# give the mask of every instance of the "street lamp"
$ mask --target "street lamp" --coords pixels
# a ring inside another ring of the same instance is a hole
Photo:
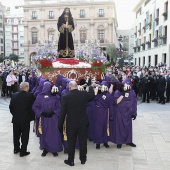
[[[123,52],[122,44],[123,40],[123,37],[120,35],[118,38],[119,43],[119,47],[118,49],[117,47],[119,56],[121,59],[121,56]],[[117,59],[116,58],[116,60],[117,60]]]

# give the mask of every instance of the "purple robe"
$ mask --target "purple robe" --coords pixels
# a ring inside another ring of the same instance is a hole
[[[127,93],[129,93],[129,97],[123,97],[122,101],[118,104],[117,103],[117,99],[123,94],[118,90],[116,90],[114,94],[112,105],[113,109],[112,112],[113,116],[113,120],[111,126],[111,131],[109,139],[112,142],[116,144],[123,144],[132,143],[132,120],[131,116],[133,115],[137,115],[137,99],[134,91],[132,89]]]
[[[41,77],[39,77],[36,79],[36,83],[35,86],[32,90],[31,92],[34,94],[39,85],[39,84]]]
[[[37,95],[41,93],[43,88],[44,82],[48,81],[47,80],[47,79],[41,77],[39,81],[39,85],[36,90],[34,94],[35,97],[39,96]]]
[[[99,144],[103,143],[107,143],[108,141],[107,127],[109,118],[107,117],[109,116],[108,113],[109,109],[108,111],[110,100],[110,96],[109,92],[104,92],[102,93],[98,93],[94,100],[95,100],[95,118],[94,136],[94,143]]]
[[[36,84],[36,81],[37,79],[35,75],[35,72],[32,72],[32,74],[30,78],[29,77],[29,81],[30,91],[32,91]]]
[[[89,101],[86,108],[86,111],[88,118],[89,123],[88,130],[87,138],[90,140],[94,140],[94,129],[95,125],[94,127],[95,115],[95,106],[96,108],[94,99],[90,101]]]
[[[60,98],[58,95],[54,96],[52,96],[50,92],[51,90],[51,83],[49,82],[45,82],[43,88],[42,93],[41,93],[37,96],[36,100],[33,105],[33,109],[37,118],[39,118],[41,117],[42,130],[42,134],[40,136],[40,148],[43,149],[48,150],[46,151],[53,153],[60,152],[64,149],[62,149],[62,145],[61,134],[58,129],[58,117],[60,112],[61,106]],[[42,113],[43,112],[53,112],[55,113],[52,117],[48,118],[43,116]]]

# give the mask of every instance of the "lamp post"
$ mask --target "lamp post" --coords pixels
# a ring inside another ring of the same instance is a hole
[[[132,54],[128,56],[128,65],[130,66],[131,65],[131,61],[133,58],[133,54]]]
[[[122,48],[123,37],[121,35],[118,37],[119,47],[118,49],[119,56],[121,58],[121,56],[123,52],[123,49]],[[118,62],[116,61],[116,62]],[[117,59],[116,59],[117,60]]]

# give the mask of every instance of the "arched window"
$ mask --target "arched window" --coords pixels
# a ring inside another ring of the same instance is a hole
[[[87,30],[85,26],[82,26],[80,29],[80,41],[81,43],[85,43],[85,41],[87,38]]]
[[[10,24],[11,24],[11,19],[7,19],[7,23]]]
[[[48,33],[48,40],[50,41],[54,41],[55,39],[55,29],[53,27],[49,27],[48,31],[47,29]]]
[[[97,34],[98,40],[100,40],[100,43],[104,43],[105,33],[105,29],[103,25],[99,25],[101,26],[98,26],[97,31],[98,36]]]
[[[14,20],[14,24],[18,24],[18,19],[16,17]]]
[[[38,29],[36,27],[32,27],[31,29],[32,37],[32,44],[34,44],[38,43]]]

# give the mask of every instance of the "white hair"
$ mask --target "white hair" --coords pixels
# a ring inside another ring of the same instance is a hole
[[[27,87],[29,87],[29,83],[27,82],[21,82],[20,86],[20,90],[23,90]]]

